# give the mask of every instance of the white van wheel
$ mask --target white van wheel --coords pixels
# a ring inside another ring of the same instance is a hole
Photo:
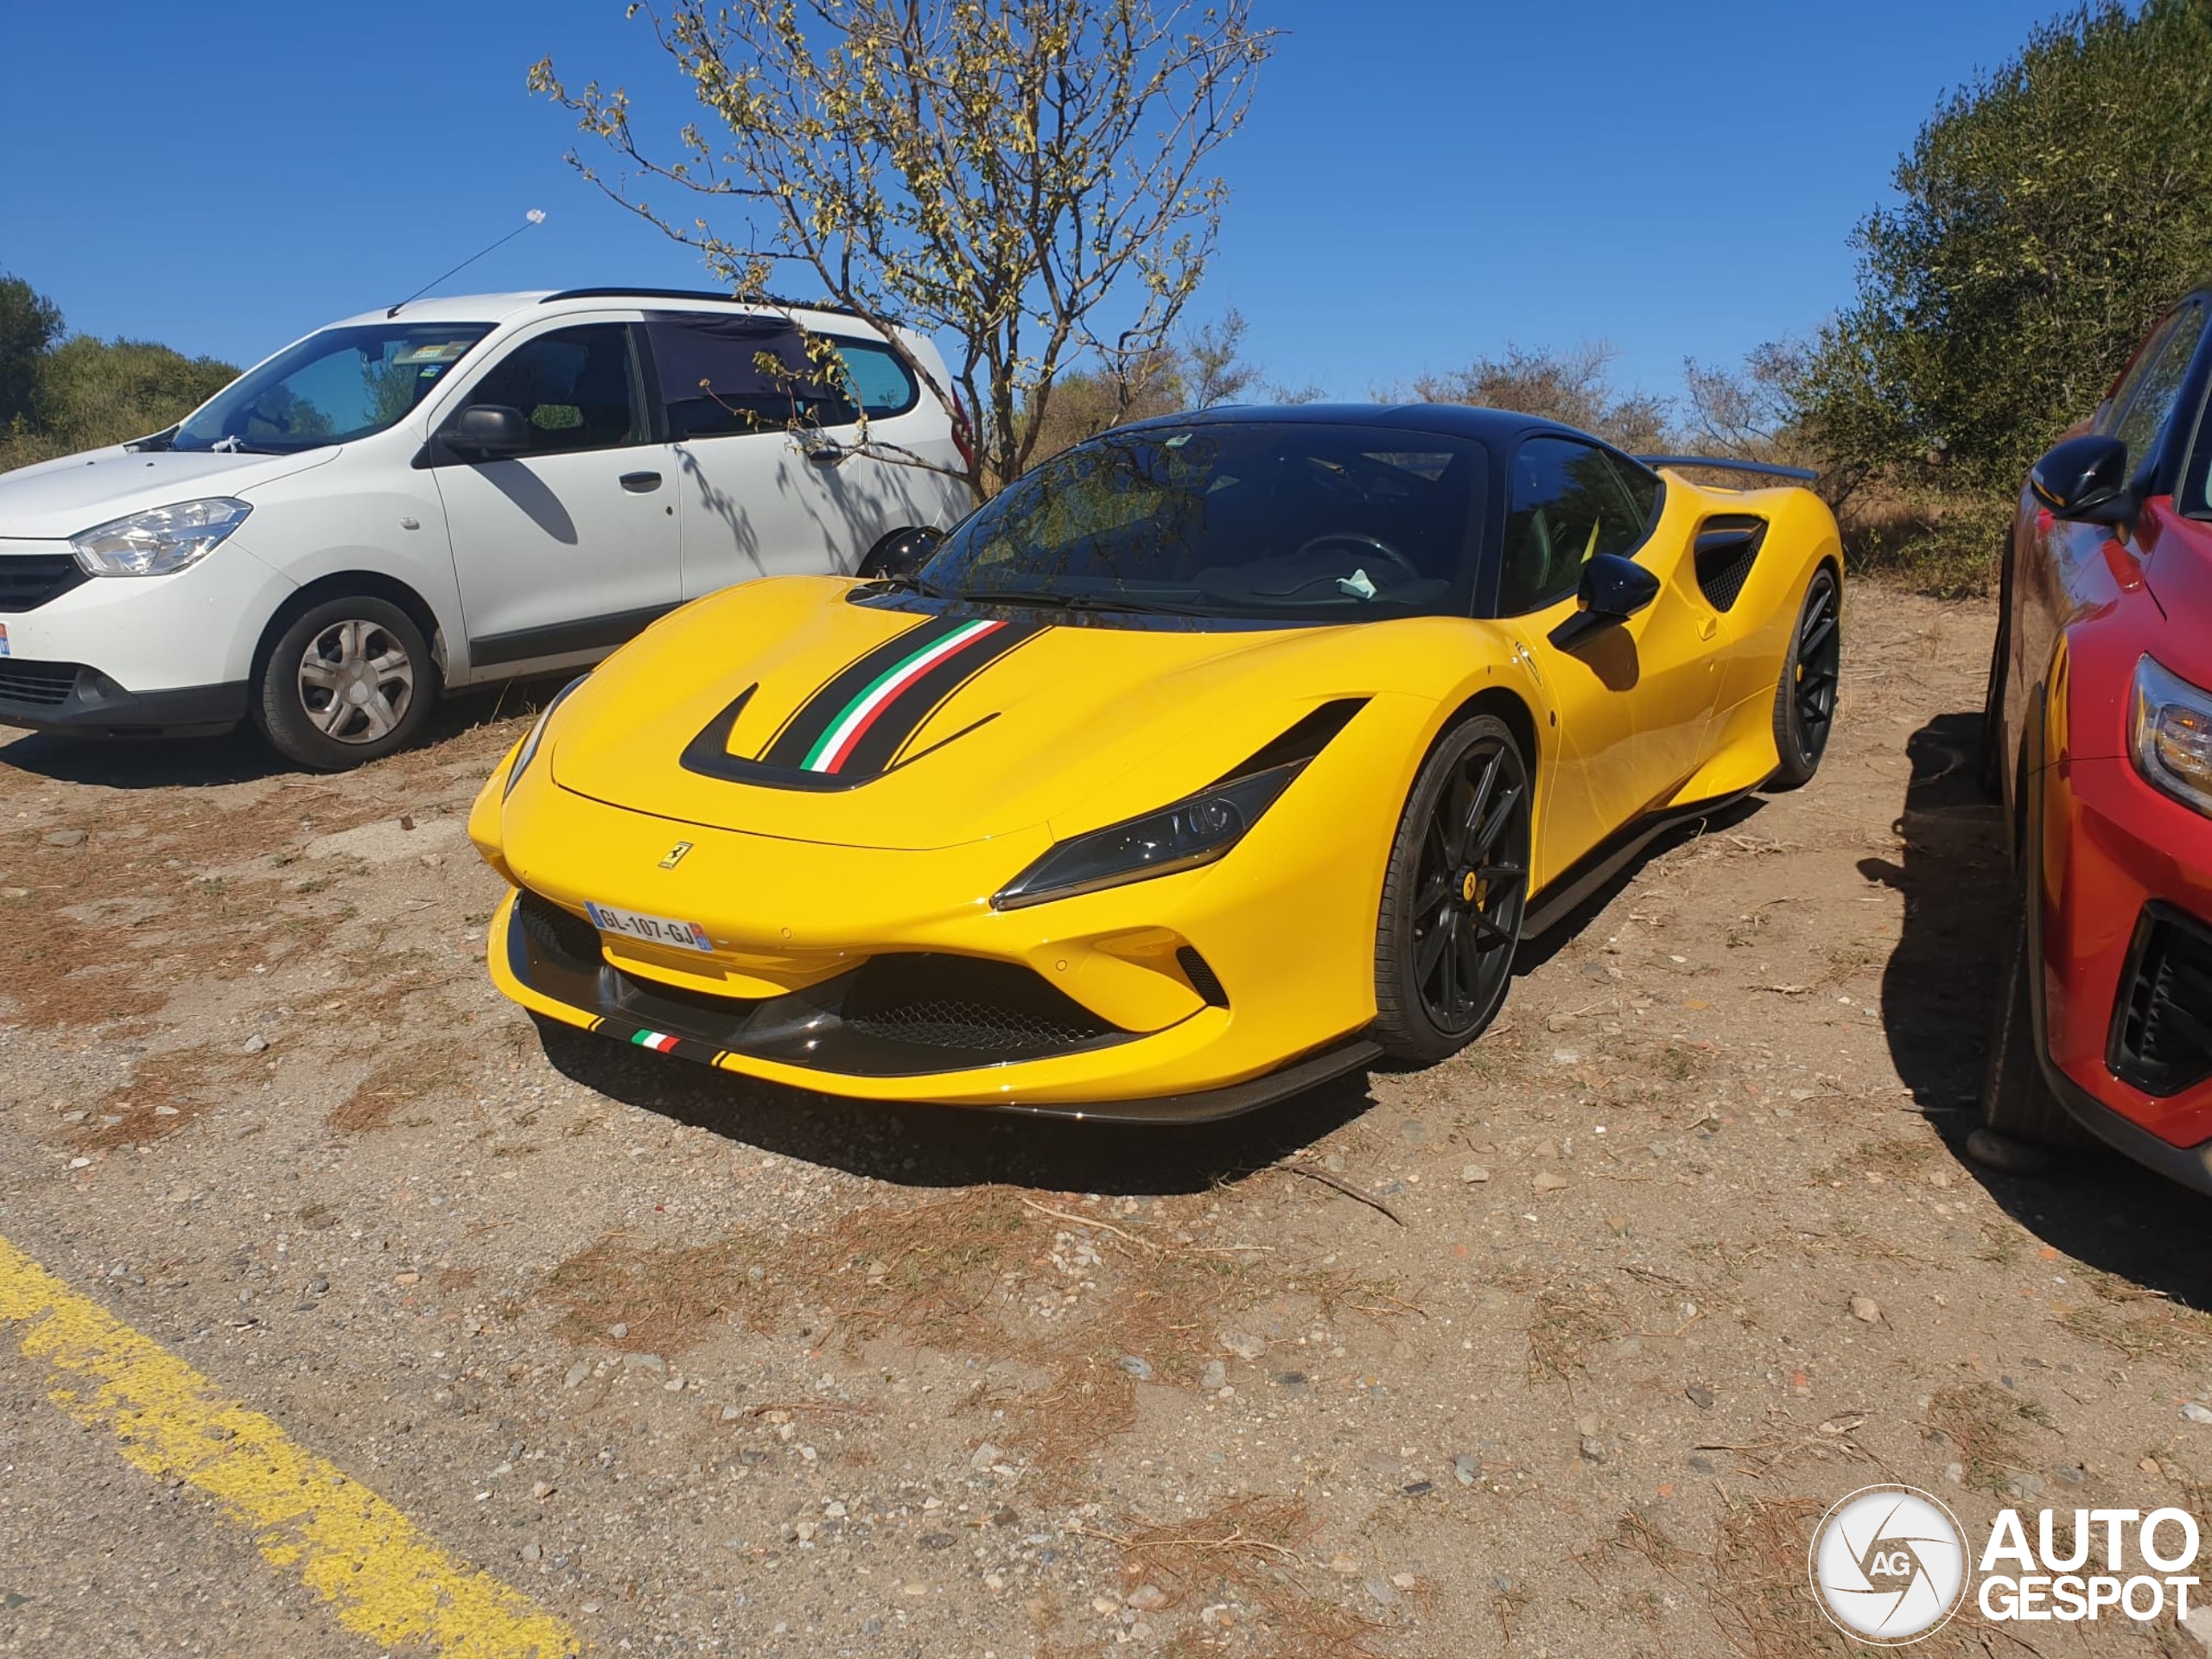
[[[345,770],[404,747],[416,738],[436,699],[436,673],[421,630],[402,609],[380,598],[356,594],[325,601],[295,618],[266,653],[255,708],[256,721],[274,748],[300,765],[319,771]]]

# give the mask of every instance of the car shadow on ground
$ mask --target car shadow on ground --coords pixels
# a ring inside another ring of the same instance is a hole
[[[538,1028],[547,1058],[562,1074],[606,1096],[764,1150],[918,1189],[1000,1183],[1118,1196],[1154,1196],[1203,1191],[1268,1167],[1362,1116],[1374,1105],[1368,1071],[1357,1071],[1280,1103],[1220,1122],[1180,1126],[1115,1125],[990,1110],[855,1102],[659,1059],[576,1029],[547,1021]],[[1515,959],[1516,978],[1533,971],[1589,924],[1650,859],[1705,832],[1732,827],[1758,811],[1752,798],[1667,833],[1543,937],[1523,944]]]
[[[2049,1177],[2016,1178],[1982,1169],[1964,1158],[1965,1138],[1978,1123],[1978,1098],[1999,975],[2012,872],[2001,809],[1981,795],[1977,781],[1980,715],[1957,712],[1935,717],[1907,740],[1910,773],[1897,832],[1901,847],[1896,858],[1862,858],[1860,874],[1897,890],[1904,904],[1900,940],[1884,971],[1881,1003],[1885,1028],[1896,1070],[1964,1172],[2029,1230],[2068,1256],[2196,1306],[2212,1306],[2212,1201],[2103,1149],[2063,1155]]]
[[[1754,818],[1765,804],[1763,797],[1751,794],[1666,830],[1611,875],[1601,886],[1542,934],[1522,941],[1516,951],[1513,972],[1516,980],[1529,976],[1551,960],[1564,947],[1577,938],[1654,861],[1708,834],[1725,833]]]
[[[272,750],[249,722],[227,733],[205,737],[95,738],[24,732],[0,743],[0,771],[10,770],[62,783],[130,790],[235,785],[287,775],[310,776]],[[441,702],[427,722],[415,750],[438,745],[483,723],[542,709],[571,675],[512,682],[480,690],[461,691]]]
[[[1359,1071],[1282,1103],[1219,1122],[1165,1127],[1103,1124],[987,1109],[849,1101],[659,1058],[572,1027],[543,1023],[539,1031],[548,1061],[565,1076],[602,1095],[748,1146],[887,1182],[927,1190],[995,1183],[1113,1196],[1156,1196],[1200,1192],[1264,1169],[1360,1116],[1374,1103]]]

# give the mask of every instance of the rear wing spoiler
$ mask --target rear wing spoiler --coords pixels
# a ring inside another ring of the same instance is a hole
[[[1815,482],[1820,475],[1813,469],[1725,458],[1713,458],[1692,455],[1642,454],[1633,458],[1649,467],[1701,467],[1782,478],[1805,483]]]

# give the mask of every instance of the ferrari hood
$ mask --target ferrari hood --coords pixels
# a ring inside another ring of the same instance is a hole
[[[925,849],[957,845],[1061,819],[1057,833],[1091,827],[1164,804],[1215,780],[1326,700],[1359,694],[1320,669],[1342,627],[1256,632],[1084,626],[1021,613],[939,615],[849,602],[849,582],[796,577],[750,583],[684,608],[624,648],[565,701],[547,738],[555,782],[575,793],[682,822],[852,847]]]

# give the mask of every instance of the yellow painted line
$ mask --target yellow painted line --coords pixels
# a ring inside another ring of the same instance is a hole
[[[261,1554],[327,1599],[342,1625],[387,1648],[411,1643],[451,1659],[561,1659],[578,1649],[570,1627],[486,1573],[450,1555],[390,1503],[326,1459],[296,1445],[271,1418],[219,1395],[211,1381],[165,1348],[125,1325],[0,1237],[0,1322],[13,1325],[24,1356],[48,1367],[48,1397],[82,1425],[110,1432],[123,1459],[154,1477],[186,1482],[214,1499],[230,1519],[250,1530]]]

